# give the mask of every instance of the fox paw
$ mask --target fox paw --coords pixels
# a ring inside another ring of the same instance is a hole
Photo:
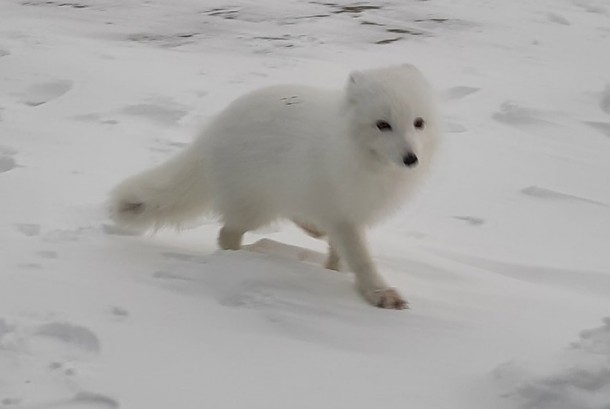
[[[379,308],[400,310],[409,308],[407,301],[404,299],[396,289],[392,287],[377,289],[363,291],[364,296],[370,303]]]

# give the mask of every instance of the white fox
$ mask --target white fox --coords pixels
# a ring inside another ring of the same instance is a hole
[[[263,88],[238,98],[213,119],[194,142],[182,152],[159,166],[128,178],[113,190],[110,206],[111,218],[124,227],[142,229],[178,225],[207,211],[218,214],[223,224],[218,237],[219,247],[229,250],[239,250],[244,233],[282,218],[292,220],[314,237],[328,236],[329,246],[328,268],[337,269],[340,258],[355,275],[357,289],[373,305],[384,308],[407,309],[407,301],[378,273],[365,243],[364,229],[395,208],[428,166],[436,144],[438,124],[431,88],[418,69],[411,64],[351,73],[345,90],[329,90],[297,85],[282,85]]]

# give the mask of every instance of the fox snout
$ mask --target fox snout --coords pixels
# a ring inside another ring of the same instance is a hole
[[[418,163],[418,157],[412,152],[408,152],[408,153],[404,155],[402,159],[403,163],[406,167],[413,167],[417,165]]]

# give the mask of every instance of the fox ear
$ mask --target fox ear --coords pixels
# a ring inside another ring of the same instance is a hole
[[[357,85],[361,85],[364,80],[364,74],[358,71],[353,71],[350,75],[349,77],[348,86]]]
[[[363,87],[366,81],[366,75],[359,71],[355,71],[350,74],[346,89],[347,99],[350,103],[358,100],[361,93],[364,87]]]

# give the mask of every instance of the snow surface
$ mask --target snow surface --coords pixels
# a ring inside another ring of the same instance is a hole
[[[1,0],[0,5],[0,408],[221,408],[598,409],[610,409],[610,7],[606,0],[421,1],[389,0],[373,2],[270,0],[261,1],[195,0]],[[438,88],[447,128],[435,170],[415,200],[369,234],[371,247],[381,271],[410,299],[411,311],[383,311],[366,305],[353,290],[350,274],[325,271],[319,265],[326,247],[289,225],[277,225],[247,236],[251,251],[221,252],[215,246],[217,224],[209,219],[180,234],[165,231],[153,237],[130,236],[108,223],[103,209],[108,190],[124,177],[166,159],[193,138],[199,125],[239,94],[265,85],[292,81],[339,88],[350,70],[406,62],[416,63]]]

